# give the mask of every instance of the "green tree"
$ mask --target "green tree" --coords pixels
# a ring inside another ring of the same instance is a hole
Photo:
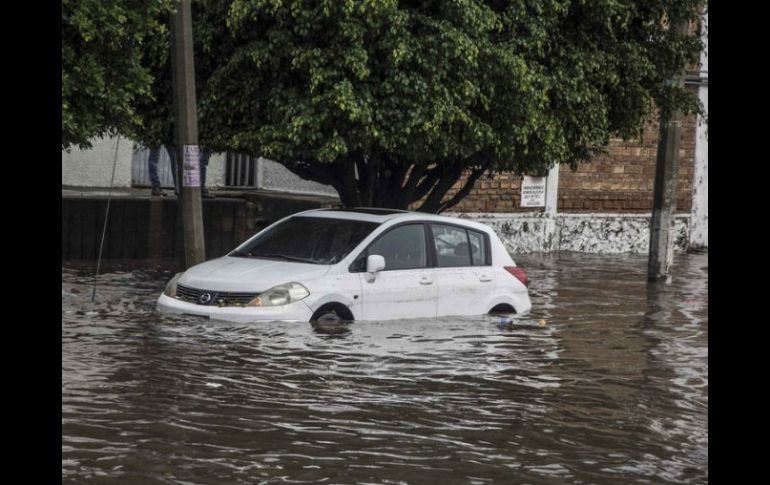
[[[156,147],[162,145],[176,145],[174,127],[175,119],[171,64],[171,38],[169,28],[151,38],[143,45],[142,63],[153,76],[150,95],[137,100],[133,106],[137,117],[127,132],[134,139],[149,147]],[[221,59],[233,50],[232,37],[229,33],[226,20],[231,0],[192,0],[191,5],[193,25],[194,63],[196,78],[196,96],[199,100],[207,95],[208,80],[216,68],[220,66]],[[206,130],[199,119],[199,143],[206,148],[212,130]],[[168,24],[168,14],[158,20]],[[225,145],[223,151],[233,148]]]
[[[73,147],[89,148],[91,138],[119,132],[131,132],[131,127],[141,122],[135,111],[135,105],[139,100],[151,96],[152,74],[143,61],[145,45],[153,37],[166,31],[170,0],[62,0],[62,149]]]
[[[201,143],[216,150],[236,150],[273,159],[304,178],[334,186],[344,204],[404,208],[420,200],[419,211],[440,212],[459,202],[482,174],[497,171],[541,173],[554,164],[578,165],[605,148],[611,136],[634,137],[656,109],[669,110],[678,105],[688,113],[700,110],[695,96],[665,82],[672,73],[696,59],[701,47],[698,36],[676,37],[667,24],[697,17],[698,2],[691,0],[543,0],[539,1],[469,0],[441,1],[266,0],[198,1],[195,28]],[[467,172],[467,181],[456,195],[446,199],[447,192]]]

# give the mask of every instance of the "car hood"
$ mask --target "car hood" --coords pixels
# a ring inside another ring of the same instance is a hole
[[[262,292],[275,286],[290,282],[302,283],[310,279],[320,277],[329,271],[331,266],[273,260],[224,256],[195,266],[187,270],[179,280],[180,284],[198,289],[238,292]]]

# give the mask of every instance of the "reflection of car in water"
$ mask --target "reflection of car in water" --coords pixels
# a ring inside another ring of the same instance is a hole
[[[299,213],[272,224],[227,255],[195,266],[175,276],[158,299],[157,306],[161,312],[207,316],[214,319],[244,322],[260,320],[379,320],[493,313],[527,313],[531,307],[525,273],[516,266],[497,235],[488,226],[463,219],[387,209],[320,209]]]

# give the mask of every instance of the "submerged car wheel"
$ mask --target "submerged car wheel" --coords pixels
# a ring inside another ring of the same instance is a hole
[[[327,304],[317,310],[313,315],[310,320],[311,325],[316,332],[328,335],[347,335],[350,331],[350,325],[353,321],[353,317],[349,309],[343,305],[339,304]]]
[[[517,313],[513,306],[506,304],[498,304],[487,313],[492,316],[501,316],[515,314]]]
[[[353,316],[348,308],[342,304],[334,303],[324,305],[315,312],[311,318],[311,322],[328,323],[336,323],[344,321],[353,321]]]
[[[343,319],[333,310],[322,313],[319,317],[312,319],[320,323],[339,323]]]

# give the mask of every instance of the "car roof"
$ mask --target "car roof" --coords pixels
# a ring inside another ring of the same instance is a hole
[[[487,226],[468,219],[411,211],[392,209],[359,207],[353,208],[314,209],[297,214],[302,216],[354,220],[372,222],[381,224],[387,222],[393,221],[398,222],[406,222],[412,220],[453,223],[461,224],[468,227],[472,227],[488,231],[490,230]]]

